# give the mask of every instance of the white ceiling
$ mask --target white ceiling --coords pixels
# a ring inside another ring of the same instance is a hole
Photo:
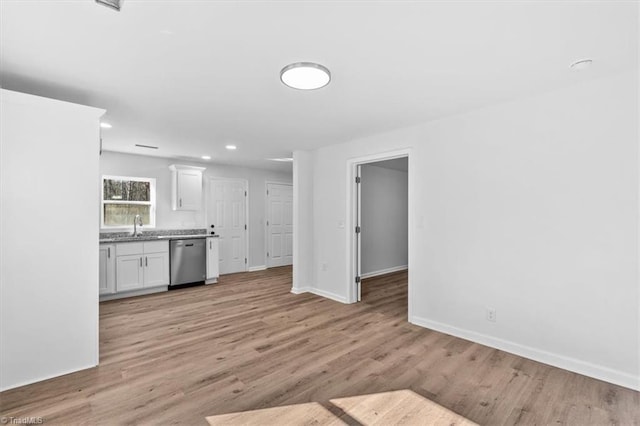
[[[1,84],[5,88],[107,108],[106,119],[114,128],[103,131],[104,149],[170,157],[213,156],[212,162],[291,170],[291,164],[271,162],[266,158],[290,156],[293,149],[310,149],[418,123],[507,100],[573,84],[579,79],[594,78],[637,65],[638,31],[638,2],[531,1],[527,2],[454,1],[177,1],[125,0],[119,13],[88,0],[64,1],[1,1]],[[317,61],[332,70],[332,82],[323,89],[308,92],[289,89],[279,81],[279,71],[287,64],[301,61]],[[569,63],[582,58],[594,58],[594,66],[586,72],[569,71]],[[160,146],[156,152],[135,147],[135,143]],[[237,144],[236,152],[225,151],[224,144]]]

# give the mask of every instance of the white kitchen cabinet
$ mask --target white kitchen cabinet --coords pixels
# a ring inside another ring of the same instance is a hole
[[[153,253],[144,255],[144,272],[143,287],[149,287],[165,285],[169,285],[169,252],[163,253]]]
[[[205,168],[175,164],[168,166],[172,172],[172,210],[191,211],[202,209],[202,195],[203,181],[202,176]]]
[[[205,284],[216,283],[219,276],[219,237],[207,237],[207,244],[206,248],[207,252],[206,261],[206,277]]]
[[[148,242],[139,242],[121,243],[116,245],[116,283],[115,281],[116,292],[122,292],[160,286],[167,286],[169,283],[169,250],[168,241],[150,241]]]
[[[133,255],[127,255],[117,256],[116,263],[116,288],[117,292],[127,291],[139,289],[143,287],[143,272],[142,261],[143,263],[142,255],[135,254]]]
[[[102,295],[115,293],[116,289],[115,283],[116,277],[116,265],[115,258],[116,260],[115,245],[111,244],[107,245],[100,245],[99,254],[99,294]]]

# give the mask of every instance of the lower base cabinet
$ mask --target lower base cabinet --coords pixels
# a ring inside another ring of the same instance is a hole
[[[169,241],[150,241],[148,242],[131,242],[106,245],[100,245],[100,295],[109,295],[127,292],[133,292],[155,287],[169,286]]]
[[[207,237],[207,244],[206,248],[207,252],[206,259],[206,277],[205,284],[216,283],[218,279],[219,275],[219,237]]]
[[[99,294],[102,295],[112,294],[116,292],[116,262],[115,245],[111,244],[100,245],[99,252]]]
[[[153,253],[144,253],[144,264],[143,287],[148,287],[168,285],[169,283],[169,252]]]
[[[116,288],[118,292],[127,291],[143,288],[143,280],[142,255],[135,254],[137,255],[127,255],[117,256],[116,265],[117,276],[116,279]]]

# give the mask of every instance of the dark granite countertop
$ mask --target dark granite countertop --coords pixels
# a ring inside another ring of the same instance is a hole
[[[131,235],[131,232],[101,232],[99,238],[99,243],[114,243],[125,242],[148,241],[168,240],[181,239],[190,239],[212,237],[218,237],[218,235],[208,235],[206,229],[192,229],[170,230],[153,230],[145,231],[144,228],[140,235],[136,236]]]

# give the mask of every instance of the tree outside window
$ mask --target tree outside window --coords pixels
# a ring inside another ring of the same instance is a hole
[[[155,179],[151,178],[128,177],[116,176],[103,176],[102,195],[102,222],[101,224],[102,228],[132,226],[136,215],[141,215],[144,226],[155,227]]]

